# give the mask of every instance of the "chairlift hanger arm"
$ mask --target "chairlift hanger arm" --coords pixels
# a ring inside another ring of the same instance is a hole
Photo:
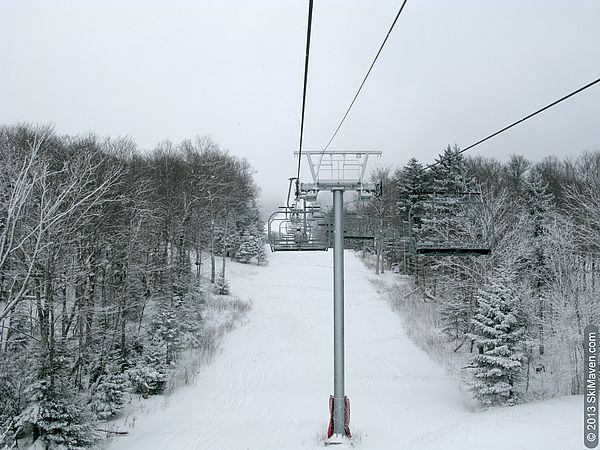
[[[298,178],[294,177],[290,177],[289,179],[289,183],[288,192],[286,200],[286,205],[289,209],[290,207],[290,196],[292,189],[293,182],[294,180],[298,180]]]

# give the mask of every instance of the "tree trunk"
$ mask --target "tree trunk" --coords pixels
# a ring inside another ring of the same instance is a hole
[[[214,251],[211,247],[211,283],[214,284],[216,280],[216,263],[215,258]]]
[[[223,237],[223,245],[222,266],[222,274],[223,278],[225,278],[226,272],[225,273],[226,267],[227,243],[228,223],[227,218],[225,221],[225,229]]]

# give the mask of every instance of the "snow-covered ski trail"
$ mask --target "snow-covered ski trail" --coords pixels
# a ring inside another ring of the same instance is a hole
[[[228,263],[233,294],[252,299],[254,305],[246,323],[225,337],[222,353],[197,377],[195,385],[183,388],[173,395],[164,411],[140,416],[131,434],[114,440],[109,449],[208,449],[225,450],[248,449],[301,449],[322,448],[328,413],[327,400],[333,389],[332,282],[332,253],[291,252],[270,254],[268,267]],[[579,399],[561,399],[537,405],[527,405],[475,414],[469,411],[458,388],[458,382],[407,339],[399,319],[368,280],[372,276],[352,252],[346,251],[346,391],[351,403],[351,427],[360,449],[514,449],[521,448],[560,449],[579,448]]]

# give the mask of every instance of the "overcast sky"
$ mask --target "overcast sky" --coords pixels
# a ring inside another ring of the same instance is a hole
[[[31,122],[54,123],[58,133],[96,132],[101,135],[133,136],[141,149],[151,149],[165,138],[175,142],[198,135],[209,135],[235,155],[246,157],[257,171],[256,177],[266,199],[285,197],[287,178],[295,175],[297,165],[292,153],[298,146],[308,0],[72,1],[0,1],[0,123]],[[427,164],[449,143],[465,146],[600,77],[600,0],[409,0],[373,72],[331,149],[380,149],[384,156],[375,163],[401,166],[412,156]],[[400,6],[402,0],[315,0],[305,131],[305,149],[323,149],[348,106]],[[513,152],[536,161],[550,154],[565,156],[600,148],[600,84],[471,151],[505,160]]]

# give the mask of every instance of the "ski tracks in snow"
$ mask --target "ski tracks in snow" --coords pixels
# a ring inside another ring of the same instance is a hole
[[[332,252],[290,252],[271,254],[268,266],[260,267],[231,263],[228,268],[232,290],[235,295],[254,300],[247,323],[224,337],[223,350],[197,377],[195,385],[182,388],[171,397],[165,411],[139,416],[132,434],[112,441],[109,449],[146,450],[152,449],[281,450],[323,448],[322,440],[328,420],[328,397],[333,391],[333,365]],[[397,316],[369,281],[369,272],[352,252],[346,252],[346,391],[351,403],[351,429],[355,434],[357,448],[381,450],[467,449],[471,448],[492,449],[519,448],[519,442],[525,442],[530,448],[559,449],[578,448],[564,443],[573,441],[572,421],[555,420],[551,410],[530,405],[476,414],[466,410],[457,382],[408,339]],[[526,429],[552,431],[557,435],[542,433],[549,444],[540,447],[538,436],[528,439]],[[574,401],[564,400],[558,413],[575,409]],[[512,429],[524,436],[506,446]],[[543,421],[552,422],[552,429],[545,430]],[[534,411],[544,412],[539,419]]]

